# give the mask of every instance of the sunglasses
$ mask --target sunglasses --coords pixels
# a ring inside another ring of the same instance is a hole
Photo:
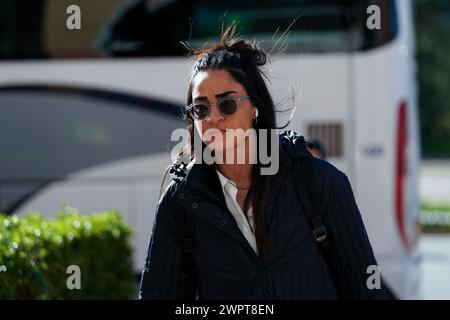
[[[199,102],[195,102],[191,104],[186,107],[186,111],[195,119],[199,120],[203,120],[210,115],[212,105],[216,105],[222,114],[227,115],[231,115],[236,112],[237,108],[239,102],[243,100],[250,99],[250,96],[243,96],[238,98],[228,97],[221,99],[217,103]]]

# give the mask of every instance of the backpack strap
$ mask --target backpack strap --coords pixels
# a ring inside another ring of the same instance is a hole
[[[296,171],[295,180],[297,195],[301,203],[304,207],[304,210],[308,220],[312,228],[313,234],[319,248],[323,248],[330,245],[330,241],[327,232],[326,228],[323,222],[323,214],[317,194],[314,182],[314,178],[312,166],[313,157],[303,157],[301,160],[294,162],[294,170]]]
[[[336,288],[338,296],[342,296],[341,290],[339,287],[339,281],[337,281],[333,266],[333,253],[331,243],[324,221],[322,208],[319,201],[317,189],[314,182],[314,174],[312,165],[313,157],[305,157],[293,162],[295,175],[294,176],[294,182],[297,193],[297,196],[305,212],[307,219],[311,226],[314,237],[319,250],[327,266]]]

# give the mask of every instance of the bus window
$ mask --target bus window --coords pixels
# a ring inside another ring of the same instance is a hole
[[[269,49],[282,42],[279,37],[291,24],[295,20],[286,39],[286,53],[309,52],[338,52],[342,51],[351,52],[371,49],[386,44],[397,36],[397,27],[395,1],[387,0],[372,1],[352,0],[339,1],[321,0],[307,0],[265,1],[216,1],[209,4],[198,5],[194,8],[192,35],[194,47],[202,45],[204,41],[217,35],[218,27],[217,21],[228,23],[232,21],[237,21],[240,27],[240,31],[247,36],[261,41]],[[366,24],[368,16],[367,9],[371,4],[379,5],[381,14],[381,29],[369,30]]]
[[[395,0],[343,0],[339,1],[321,0],[287,0],[283,1],[267,0],[224,0],[216,1],[198,0],[196,1],[165,1],[165,5],[143,16],[143,5],[135,4],[122,10],[104,30],[100,48],[104,53],[113,56],[124,56],[145,55],[150,56],[183,54],[182,46],[177,42],[187,39],[193,47],[199,47],[206,41],[216,38],[222,22],[226,24],[237,20],[241,32],[244,36],[258,40],[269,49],[273,47],[282,33],[295,20],[287,39],[286,53],[309,52],[348,52],[372,49],[385,44],[394,39],[397,34]],[[368,30],[366,23],[368,18],[367,9],[373,3],[381,8],[381,30]],[[145,24],[145,31],[139,41],[136,40],[137,35],[141,33]],[[128,43],[126,34],[130,34]]]
[[[69,14],[64,14],[69,3],[61,0],[27,1],[3,0],[0,12],[0,59],[89,58],[136,56],[174,56],[186,54],[179,41],[191,40],[193,46],[201,45],[204,41],[217,36],[222,22],[228,23],[236,19],[244,36],[260,40],[270,49],[276,42],[283,31],[297,18],[287,38],[287,53],[306,52],[348,52],[366,50],[381,46],[395,38],[398,32],[396,7],[394,0],[249,0],[110,0],[99,4],[95,1],[85,0],[70,1],[70,4],[78,4],[81,10],[81,30],[70,30],[65,26]],[[369,30],[366,25],[368,16],[366,9],[373,3],[381,8],[381,29]]]
[[[169,152],[169,147],[171,132],[182,125],[179,115],[180,111],[179,106],[151,100],[95,91],[84,91],[79,89],[35,88],[0,89],[0,92],[0,167],[0,212],[10,212],[17,202],[46,183],[63,178],[76,171],[104,163],[136,156]]]

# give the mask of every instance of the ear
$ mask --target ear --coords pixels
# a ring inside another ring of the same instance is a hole
[[[255,109],[254,119],[258,118],[258,109],[256,106]]]

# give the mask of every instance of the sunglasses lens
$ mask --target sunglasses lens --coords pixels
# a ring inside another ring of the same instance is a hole
[[[209,106],[205,104],[196,104],[192,106],[191,113],[193,117],[199,120],[206,118],[209,112]]]
[[[226,100],[222,100],[219,104],[219,107],[222,113],[226,115],[230,115],[234,113],[235,112],[237,108],[237,104],[236,100],[232,99],[224,99]]]

